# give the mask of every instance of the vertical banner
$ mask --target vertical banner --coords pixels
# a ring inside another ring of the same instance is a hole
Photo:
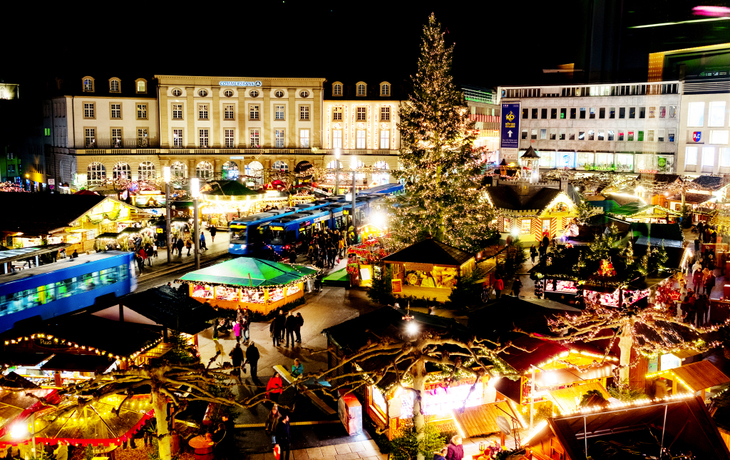
[[[500,144],[501,148],[519,149],[520,129],[520,103],[503,103],[501,106],[501,129]]]

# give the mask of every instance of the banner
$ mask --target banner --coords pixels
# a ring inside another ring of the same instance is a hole
[[[518,149],[519,147],[520,131],[520,103],[503,103],[501,106],[501,127],[500,144],[501,148],[509,148]]]

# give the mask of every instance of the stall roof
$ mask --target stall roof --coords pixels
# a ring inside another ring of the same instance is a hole
[[[676,376],[688,386],[690,390],[694,392],[720,385],[730,382],[730,378],[718,369],[709,361],[703,360],[660,372],[656,375],[666,375],[670,374]]]
[[[316,274],[317,270],[300,265],[292,265],[248,257],[241,257],[188,273],[179,279],[183,282],[197,282],[209,284],[247,287],[250,286],[254,287],[277,286],[288,284],[309,276]]]
[[[558,189],[545,187],[530,187],[527,194],[518,193],[519,186],[505,185],[497,185],[499,186],[487,187],[485,190],[495,208],[524,211],[543,211],[562,191]]]
[[[700,189],[705,190],[717,191],[726,185],[724,177],[720,176],[714,176],[702,175],[692,181],[690,185],[696,186]]]
[[[661,224],[651,224],[636,222],[630,224],[630,229],[634,237],[651,237],[652,240],[671,240],[680,242],[684,241],[684,235],[679,223]]]
[[[552,387],[571,384],[577,382],[611,377],[615,366],[610,363],[603,363],[585,370],[581,370],[570,368],[565,368],[543,371],[536,374],[536,384],[541,387]],[[597,362],[600,359],[596,358]]]
[[[109,368],[115,360],[106,356],[92,355],[75,355],[57,354],[41,367],[44,370],[48,370],[88,372],[102,372]]]
[[[218,313],[209,304],[201,303],[174,289],[165,286],[123,296],[118,300],[120,304],[167,328],[190,334],[196,334],[210,327],[209,321],[217,317]],[[111,307],[112,311],[117,308]]]
[[[431,238],[427,238],[394,253],[389,255],[382,260],[387,263],[420,263],[447,266],[460,266],[476,256],[467,252]]]
[[[19,260],[23,260],[36,257],[44,254],[56,252],[61,249],[71,245],[64,243],[50,245],[9,249],[0,251],[0,265]]]
[[[610,397],[610,395],[602,385],[596,382],[587,383],[566,388],[550,391],[548,397],[562,414],[573,412],[579,408],[578,405],[580,402],[582,395],[590,391],[599,391],[607,401]]]
[[[510,342],[510,346],[503,350],[498,356],[519,373],[527,372],[534,366],[538,366],[547,361],[568,352],[586,352],[594,356],[601,356],[602,352],[588,345],[579,343],[563,344],[550,340],[543,340],[525,335],[520,335]],[[586,374],[575,372],[575,374],[563,374],[560,381],[566,384],[569,379],[573,382],[587,378],[595,378],[592,373]],[[599,365],[596,375],[605,373],[603,367],[606,363]],[[600,358],[596,357],[595,361],[600,361]]]
[[[701,399],[692,397],[686,399],[655,401],[640,405],[592,411],[548,419],[549,428],[557,437],[569,458],[585,458],[586,437],[588,442],[588,456],[600,441],[620,444],[626,440],[625,434],[630,432],[635,443],[638,438],[656,444],[658,454],[657,430],[665,442],[664,447],[671,446],[679,451],[691,451],[698,458],[710,458],[720,460],[730,460],[730,454]],[[638,447],[634,442],[631,447]]]
[[[506,401],[502,401],[466,408],[462,410],[454,410],[453,414],[459,426],[465,431],[466,437],[474,437],[482,435],[487,435],[501,431],[497,423],[497,417],[501,416],[506,418],[507,413],[518,420],[519,430],[524,428],[519,421],[519,418],[510,403]]]

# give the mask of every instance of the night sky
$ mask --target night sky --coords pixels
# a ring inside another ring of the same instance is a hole
[[[510,2],[464,1],[368,2],[286,0],[282,1],[246,2],[166,2],[162,5],[146,2],[77,3],[57,2],[46,5],[33,2],[18,2],[4,7],[3,53],[0,79],[30,84],[35,80],[54,75],[124,71],[140,73],[251,76],[310,76],[330,78],[386,77],[391,80],[404,79],[415,72],[422,27],[432,11],[447,31],[447,42],[455,44],[454,74],[459,82],[482,86],[494,86],[528,80],[542,68],[573,61],[580,13],[579,0],[562,1],[559,6],[545,1]]]

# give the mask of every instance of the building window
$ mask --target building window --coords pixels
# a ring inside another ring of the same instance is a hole
[[[522,118],[525,119],[529,119],[529,109],[527,108],[522,108]]]
[[[112,78],[114,79],[110,79],[109,84],[110,84],[109,88],[110,92],[115,93],[119,93],[120,91],[120,80],[116,78]]]
[[[122,117],[121,108],[121,104],[119,103],[113,103],[111,104],[110,105],[110,118],[113,119],[121,119]]]
[[[380,133],[380,149],[390,149],[390,131],[388,130],[382,130]]]
[[[285,120],[285,106],[283,105],[276,105],[275,108],[275,120]]]
[[[223,179],[236,180],[239,176],[239,167],[236,162],[232,161],[228,161],[222,165],[222,171]]]
[[[536,140],[537,138],[537,129],[531,129],[531,140]]]
[[[171,163],[171,177],[174,178],[181,179],[187,177],[187,166],[185,163],[178,161]]]
[[[156,177],[156,168],[152,162],[147,161],[141,163],[138,167],[138,180],[146,180],[153,181]]]
[[[333,139],[332,148],[342,148],[342,130],[333,130]]]
[[[333,121],[341,121],[343,116],[343,108],[341,107],[334,107],[333,110]]]
[[[235,130],[233,129],[225,129],[224,132],[224,139],[225,147],[228,148],[234,148],[235,146]]]
[[[730,148],[721,148],[720,151],[720,162],[721,160],[720,166],[725,167],[730,167]]]
[[[712,168],[714,165],[715,147],[702,147],[702,160],[703,172],[711,172]],[[707,167],[708,171],[703,171]]]
[[[381,89],[380,94],[381,96],[386,97],[390,96],[390,84],[386,83],[382,83],[380,89]]]
[[[173,129],[173,146],[176,147],[183,147],[183,129]]]
[[[632,142],[630,141],[634,141],[634,132],[632,131],[628,131],[627,134],[627,141]]]
[[[591,141],[595,140],[594,138],[595,134],[593,130],[589,130],[587,140]]]
[[[259,120],[259,105],[250,105],[249,108],[249,119],[252,120]]]
[[[103,164],[95,162],[90,164],[87,168],[87,185],[90,187],[100,186],[105,182],[106,178],[106,172]]]
[[[547,138],[547,130],[545,129],[540,129],[540,139],[543,140]]]
[[[676,116],[676,106],[669,106],[669,118],[675,118]]]
[[[198,91],[198,95],[201,97],[206,97],[208,95],[208,91],[204,89],[202,89]]]
[[[532,221],[529,219],[522,219],[521,222],[521,226],[520,233],[525,235],[531,233],[531,225]]]
[[[337,83],[333,84],[333,96],[342,96],[343,91],[342,90],[342,84],[340,83]]]
[[[200,129],[199,132],[199,146],[202,147],[209,147],[209,130],[207,129]]]
[[[709,103],[708,126],[713,127],[725,127],[725,120],[724,122],[725,115],[726,101],[712,101]]]
[[[637,141],[639,142],[643,142],[644,140],[644,132],[643,130],[639,130],[637,133]]]
[[[565,140],[566,137],[565,132],[562,128],[559,132],[559,135],[558,140]]]
[[[227,120],[234,120],[234,105],[230,104],[224,106],[224,119]]]
[[[91,77],[84,77],[82,80],[82,88],[83,92],[94,92],[94,79]]]
[[[182,90],[178,88],[174,88],[171,93],[172,93],[173,96],[178,97],[182,95]]]
[[[85,137],[85,147],[90,148],[95,148],[96,146],[95,133],[95,128],[86,128],[84,129]]]
[[[548,112],[547,108],[542,108],[541,111],[541,119],[547,119],[548,117]]]
[[[611,107],[609,110],[609,118],[611,119],[615,119],[616,113],[616,109],[615,107]]]
[[[615,132],[612,130],[608,130],[608,141],[612,141],[614,140]]]
[[[359,149],[365,149],[366,147],[366,131],[364,130],[357,130],[356,135],[356,148]]]
[[[115,165],[113,169],[113,180],[117,181],[118,180],[131,180],[131,169],[129,164],[120,162]]]
[[[526,140],[528,137],[528,131],[525,129],[523,129],[521,135],[521,139]]]
[[[300,93],[300,97],[305,98],[309,97],[309,92],[307,91],[301,91]]]
[[[95,118],[95,104],[93,103],[84,103],[84,118],[91,119]]]
[[[260,130],[257,128],[250,130],[250,147],[255,148],[259,148],[260,146]]]
[[[565,108],[561,108],[560,111],[560,119],[566,119],[567,115],[567,109]]]
[[[301,130],[300,131],[300,147],[305,148],[309,148],[310,144],[310,139],[309,130],[307,129],[303,129]]]
[[[656,107],[649,106],[649,117],[647,118],[656,118]]]
[[[626,114],[626,109],[625,107],[621,107],[620,109],[619,107],[619,119],[624,119]]]
[[[224,96],[227,97],[232,97],[234,95],[234,91],[229,89],[224,91]]]
[[[603,141],[605,136],[604,131],[600,130],[597,133],[597,140],[599,141]]]
[[[620,129],[618,133],[618,141],[624,141],[625,139],[625,135],[624,130]]]
[[[531,118],[533,119],[537,119],[538,117],[538,110],[537,108],[533,108],[532,110],[531,108]]]
[[[640,119],[644,119],[646,115],[646,108],[644,107],[640,107],[639,110],[639,117]]]
[[[118,148],[122,147],[122,128],[112,128],[111,131],[111,136],[113,148]]]
[[[253,90],[249,92],[249,96],[252,98],[254,98],[258,97],[259,93],[259,91],[255,90]]]
[[[390,121],[390,107],[388,106],[383,106],[385,107],[381,107],[380,113],[380,117],[381,121],[385,122]]]
[[[634,107],[630,107],[629,110],[629,119],[635,119],[636,117],[636,108]]]
[[[277,171],[283,172],[285,173],[289,171],[289,167],[287,163],[284,161],[278,160],[273,163],[272,168],[273,169]]]
[[[276,96],[274,97],[281,98],[285,96],[284,91],[280,90],[276,90],[274,94]]]
[[[146,80],[142,79],[138,79],[135,83],[136,83],[136,93],[141,94],[146,94],[147,92]]]
[[[141,147],[147,147],[148,145],[148,129],[146,128],[138,128],[137,131],[138,146]]]
[[[664,142],[665,140],[665,131],[664,129],[661,129],[657,130],[657,141],[660,142]]]
[[[666,106],[660,106],[659,109],[659,118],[665,118],[666,116]]]
[[[584,141],[585,139],[585,132],[583,131],[579,131],[578,134],[578,140],[580,141]]]
[[[206,104],[199,104],[199,110],[198,108],[199,116],[199,120],[207,120],[209,117],[209,112],[208,105]]]
[[[212,178],[213,174],[213,166],[210,162],[206,161],[202,161],[196,165],[196,177],[207,180]]]
[[[366,96],[366,85],[363,83],[358,83],[357,86],[357,95],[358,97],[362,97]]]
[[[263,165],[257,161],[253,161],[245,166],[245,172],[247,177],[247,181],[250,182],[252,181],[255,185],[262,185],[264,177],[263,170]]]
[[[278,148],[284,148],[285,146],[285,130],[283,129],[276,129],[275,132],[275,147]]]
[[[711,130],[710,135],[710,144],[726,144],[730,143],[729,132],[728,130]]]
[[[172,119],[180,120],[183,119],[183,104],[172,104]]]
[[[647,130],[646,141],[651,142],[655,141],[654,140],[654,138],[655,130]]]
[[[605,119],[606,111],[607,110],[603,107],[599,108],[599,118],[601,119]]]
[[[596,117],[596,109],[592,107],[589,110],[589,118],[591,119],[595,119]]]
[[[687,126],[692,127],[702,127],[704,124],[704,102],[690,102],[688,105],[687,122]]]
[[[309,106],[303,106],[305,105],[301,106],[300,107],[300,120],[302,121],[306,121],[310,120],[310,110]]]
[[[571,108],[570,111],[570,119],[576,119],[577,109],[575,108]]]
[[[148,115],[147,104],[137,104],[137,119],[147,119]]]
[[[356,112],[356,120],[359,121],[366,121],[367,119],[366,113],[367,109],[366,107],[357,107]]]

